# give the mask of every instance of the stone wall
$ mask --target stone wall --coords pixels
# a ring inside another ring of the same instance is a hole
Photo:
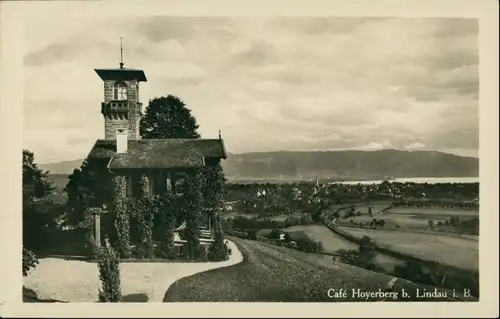
[[[118,119],[105,117],[105,139],[112,140],[116,139],[116,131],[119,129],[124,129],[128,131],[128,138],[134,140],[139,139],[140,137],[139,127],[142,104],[138,100],[139,81],[133,80],[131,81],[123,81],[128,85],[127,92],[128,104],[129,106],[128,119]],[[104,102],[106,103],[113,100],[113,87],[117,81],[107,80],[109,81],[104,81]]]

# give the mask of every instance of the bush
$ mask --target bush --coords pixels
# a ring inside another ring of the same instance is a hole
[[[317,247],[316,251],[321,252],[323,251],[323,245],[321,241],[318,241],[317,243]]]
[[[206,247],[200,245],[198,249],[198,253],[197,254],[200,261],[204,262],[208,261],[208,256]]]
[[[305,225],[306,224],[311,224],[312,222],[312,218],[310,214],[303,214],[300,218],[300,223]]]
[[[119,302],[121,295],[121,285],[118,254],[110,246],[100,248],[98,252],[98,259],[99,277],[101,281],[102,285],[102,290],[99,290],[99,302]]]
[[[230,254],[231,254],[231,250],[227,245],[227,243],[223,240],[216,240],[209,246],[207,258],[211,261],[224,261],[228,259]]]
[[[27,276],[30,270],[35,269],[37,264],[39,263],[38,258],[33,252],[23,247],[22,263],[22,267],[23,277]]]
[[[288,227],[298,225],[300,222],[301,221],[296,218],[292,217],[288,217],[285,221],[285,226]]]
[[[92,233],[93,232],[87,231],[85,235],[85,240],[84,245],[85,251],[88,257],[91,258],[95,258],[97,254],[98,250],[98,248],[97,243]]]
[[[185,260],[190,259],[190,255],[188,247],[185,245],[181,245],[183,246],[178,246],[176,247],[177,253],[178,254],[176,254],[179,260]]]

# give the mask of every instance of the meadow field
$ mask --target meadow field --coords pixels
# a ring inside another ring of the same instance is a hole
[[[378,201],[374,202],[364,202],[354,203],[346,205],[347,204],[339,205],[333,205],[329,208],[334,211],[338,210],[342,217],[348,212],[351,205],[355,208],[355,212],[360,211],[364,215],[368,215],[370,206],[373,214],[377,214],[382,211],[390,207],[391,203],[390,201]]]
[[[468,220],[479,217],[479,210],[466,210],[462,209],[431,207],[433,208],[401,207],[396,207],[384,210],[381,214],[379,210],[372,208],[373,217],[364,212],[368,210],[367,206],[358,206],[355,211],[360,211],[364,214],[360,216],[353,216],[348,219],[338,219],[337,224],[344,226],[351,226],[352,224],[361,223],[368,227],[370,223],[373,219],[384,220],[385,224],[384,229],[412,231],[424,232],[439,231],[448,233],[453,231],[452,227],[448,227],[446,224],[453,216],[457,217],[461,220]],[[479,236],[470,235],[463,235],[477,240]],[[433,223],[433,229],[430,228],[429,221]]]
[[[432,235],[399,231],[389,231],[377,229],[364,229],[348,227],[341,227],[341,229],[357,237],[368,236],[374,240],[376,244],[389,248],[393,250],[415,256],[423,259],[435,261],[444,264],[470,270],[479,270],[479,245],[478,241],[465,238],[446,236],[441,235],[437,233]]]
[[[323,248],[323,252],[330,254],[336,254],[340,249],[349,250],[358,250],[359,245],[345,239],[332,231],[323,225],[298,225],[282,229],[285,231],[293,231],[300,230],[306,233],[309,238],[316,242],[321,241]],[[391,256],[381,254],[377,254],[374,261],[379,266],[380,266],[389,272],[393,272],[395,265],[403,265],[404,261],[398,259]]]
[[[323,225],[298,225],[285,228],[284,231],[302,231],[307,234],[310,239],[316,242],[321,241],[323,246],[323,251],[329,253],[336,253],[337,250],[342,249],[357,249],[358,245],[349,241],[334,233]]]

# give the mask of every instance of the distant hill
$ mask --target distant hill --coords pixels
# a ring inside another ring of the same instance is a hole
[[[78,160],[66,161],[53,163],[39,164],[38,163],[38,167],[42,169],[50,172],[50,174],[69,174],[73,172],[73,170],[80,167],[84,159],[80,159]]]
[[[479,177],[479,159],[470,157],[463,157],[435,151],[404,151],[394,150],[362,151],[350,150],[344,151],[294,152],[287,151],[235,154],[230,154],[224,164],[224,170],[227,177],[250,178],[263,178],[294,177],[313,178],[317,176],[321,178],[356,179],[380,179],[386,177],[410,178],[415,177]]]
[[[389,150],[367,151],[347,150],[345,151],[304,151],[300,152],[290,151],[262,152],[235,154],[229,154],[223,165],[226,176],[231,179],[260,178],[290,178],[297,179],[317,177],[322,178],[345,179],[380,179],[386,177],[410,178],[417,177],[479,177],[479,158],[465,157],[434,151],[411,151]],[[80,167],[82,160],[46,164],[38,164],[42,169],[47,170],[54,174],[69,174],[76,168]]]

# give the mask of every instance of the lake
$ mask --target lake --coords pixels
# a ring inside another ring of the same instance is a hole
[[[446,183],[479,183],[479,177],[441,177],[443,178],[437,177],[421,177],[419,178],[396,178],[392,180],[388,180],[388,182],[393,182],[404,183],[408,182],[417,183],[427,183],[431,184]],[[374,180],[370,181],[354,181],[334,182],[330,184],[336,183],[347,184],[379,184],[385,181],[383,180]]]

